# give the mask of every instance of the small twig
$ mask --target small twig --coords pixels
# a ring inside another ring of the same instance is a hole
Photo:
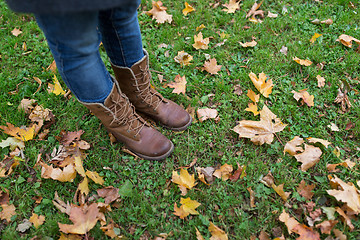
[[[274,134],[281,144],[283,147],[284,145],[280,139],[275,132]]]
[[[150,69],[151,72],[153,72],[161,74],[165,74],[166,73],[155,70]]]

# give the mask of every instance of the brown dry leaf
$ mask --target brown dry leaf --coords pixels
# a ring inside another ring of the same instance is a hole
[[[302,145],[304,142],[304,140],[298,136],[295,136],[292,140],[286,143],[284,149],[284,155],[286,152],[288,153],[292,156],[293,156],[300,152],[302,152],[305,150],[299,145]]]
[[[54,205],[57,209],[63,213],[65,213],[69,215],[70,213],[71,207],[68,201],[66,204],[63,200],[62,202],[61,198],[57,195],[59,194],[55,191],[55,195],[53,201],[52,201]]]
[[[61,232],[67,233],[80,234],[85,234],[94,227],[97,222],[99,219],[99,211],[97,203],[92,203],[91,205],[87,206],[88,205],[79,206],[73,205],[71,206],[71,210],[69,215],[69,219],[74,223],[73,225],[57,223]]]
[[[45,219],[45,216],[41,215],[37,215],[36,213],[33,213],[31,217],[29,219],[30,222],[33,223],[34,227],[37,228],[44,223]]]
[[[112,186],[110,186],[102,189],[98,189],[97,192],[97,193],[100,197],[104,198],[104,200],[105,204],[109,204],[114,201],[115,201],[120,197],[119,193],[119,189]]]
[[[343,220],[350,229],[350,231],[353,231],[355,228],[351,221],[351,219],[346,214],[340,207],[336,207],[336,212],[340,214],[343,219]]]
[[[276,115],[271,112],[265,104],[263,108],[260,112],[260,121],[256,121],[244,120],[240,121],[238,125],[233,128],[233,132],[234,131],[239,134],[240,137],[250,138],[252,142],[258,145],[261,145],[265,143],[270,144],[272,143],[275,133],[283,130],[287,125],[282,123],[280,119],[276,117]]]
[[[179,94],[181,93],[185,95],[186,90],[186,86],[187,80],[186,82],[185,74],[182,78],[180,75],[176,75],[174,81],[165,85],[168,87],[173,88],[175,89],[171,92],[174,93]]]
[[[65,132],[63,131],[59,134],[61,134],[60,138],[58,139],[62,145],[67,146],[68,146],[73,142],[79,140],[80,140],[81,136],[84,132],[83,130],[79,130],[79,131],[70,132],[72,131]]]
[[[217,65],[217,60],[214,58],[210,59],[209,61],[205,61],[205,62],[202,69],[205,70],[212,75],[218,74],[218,73],[221,69],[222,65]]]
[[[310,142],[308,143],[320,143],[327,148],[331,143],[332,145],[332,143],[326,140],[321,139],[317,138],[310,137],[306,139]]]
[[[39,105],[37,105],[32,111],[29,116],[29,119],[33,122],[38,122],[40,123],[44,121],[50,121],[53,115],[50,109],[46,109]]]
[[[309,94],[306,90],[308,89],[301,89],[303,90],[299,90],[299,92],[297,92],[293,90],[291,92],[295,95],[293,96],[298,102],[301,98],[303,102],[304,102],[310,107],[314,106],[314,96]]]
[[[11,220],[11,217],[15,215],[16,215],[15,206],[13,204],[7,205],[9,204],[3,204],[1,205],[2,211],[0,211],[0,219],[5,220],[8,222],[12,221]]]
[[[85,170],[83,167],[83,162],[80,156],[74,156],[74,166],[77,173],[83,177],[86,177]]]
[[[274,183],[274,178],[270,170],[268,173],[268,174],[261,179],[260,182],[264,183],[267,187],[272,187],[272,186]]]
[[[299,223],[295,218],[291,217],[290,216],[290,215],[283,210],[283,211],[279,217],[279,220],[283,222],[284,222],[287,227],[289,234],[293,233],[294,232],[300,235],[301,236],[298,238],[296,239],[301,240],[320,240],[320,236],[319,233],[314,231],[310,228],[304,225]]]
[[[285,202],[286,202],[291,193],[289,192],[284,192],[283,188],[284,184],[281,184],[277,186],[274,184],[271,185],[271,186],[275,191],[283,200]]]
[[[228,9],[221,9],[224,11],[228,13],[228,14],[230,13],[234,13],[235,11],[240,9],[239,2],[240,4],[240,1],[234,0],[229,0],[229,3],[225,4],[222,5]]]
[[[206,184],[207,185],[211,185],[214,180],[213,174],[215,170],[216,169],[212,167],[200,168],[202,167],[197,167],[196,170],[198,172],[199,180]]]
[[[210,39],[208,38],[203,39],[203,35],[202,32],[199,32],[198,35],[194,35],[194,42],[196,42],[192,45],[195,49],[199,50],[197,49],[208,49],[208,46]]]
[[[225,163],[225,164],[220,167],[220,169],[215,170],[215,173],[214,171],[213,176],[217,177],[218,178],[223,180],[224,181],[228,180],[231,172],[233,171],[233,169],[232,165],[229,165]]]
[[[5,192],[2,190],[0,190],[0,205],[8,204],[9,202],[9,192],[8,190],[4,188]]]
[[[337,220],[327,220],[325,221],[321,222],[323,223],[318,224],[314,227],[319,228],[320,228],[322,234],[331,234],[331,231],[333,228],[338,222]]]
[[[346,183],[339,178],[335,176],[334,178],[331,178],[331,183],[332,181],[333,185],[338,185],[338,190],[327,190],[328,194],[334,197],[339,201],[346,203],[348,207],[352,210],[357,214],[359,214],[360,212],[360,190],[356,188],[354,184],[352,182]]]
[[[259,93],[257,96],[254,91],[250,90],[248,90],[247,95],[251,100],[255,103],[259,102],[260,97]]]
[[[311,38],[309,41],[312,43],[314,43],[316,40],[318,38],[324,34],[321,34],[315,33]]]
[[[293,60],[299,64],[302,65],[307,66],[309,66],[313,63],[311,61],[307,60],[303,60],[296,57],[293,57]]]
[[[182,205],[178,209],[176,202],[174,205],[174,215],[178,216],[182,219],[183,219],[190,214],[195,215],[199,215],[199,211],[198,213],[195,209],[201,205],[200,203],[194,200],[192,200],[189,198],[181,198],[180,202]]]
[[[335,229],[334,228],[333,232],[336,237],[337,240],[347,240],[347,236],[340,231],[341,230]]]
[[[256,207],[255,202],[255,192],[250,188],[252,187],[248,187],[247,189],[250,195],[250,206],[251,208],[255,208]]]
[[[251,112],[255,115],[253,116],[257,116],[260,112],[258,111],[258,107],[256,103],[251,103],[253,102],[249,103],[247,109],[246,107],[245,111]]]
[[[185,3],[185,7],[182,11],[182,12],[184,15],[185,16],[189,13],[196,10],[194,9],[196,8],[194,8],[186,2]]]
[[[313,197],[314,193],[312,191],[315,187],[315,185],[314,184],[306,185],[306,182],[303,180],[302,180],[297,188],[297,192],[307,200],[309,200]]]
[[[23,32],[19,29],[15,28],[10,32],[15,36],[16,36],[16,37],[22,33]]]
[[[333,24],[333,20],[329,18],[329,19],[324,20],[320,22],[320,23],[324,24],[329,25]]]
[[[254,40],[250,41],[252,42],[244,42],[246,43],[239,42],[241,46],[245,48],[249,47],[253,47],[257,45],[257,42]]]
[[[254,19],[255,16],[260,15],[263,19],[264,15],[264,11],[260,10],[258,10],[260,7],[262,3],[261,1],[261,3],[257,3],[255,2],[254,4],[248,13],[247,12],[246,18],[249,18],[251,15]]]
[[[325,86],[325,78],[320,76],[321,75],[317,75],[316,78],[318,82],[318,87],[321,88]]]
[[[185,187],[185,192],[187,188],[188,189],[192,189],[196,184],[194,174],[190,175],[186,169],[181,168],[180,170],[180,174],[179,174],[175,171],[173,171],[172,178],[172,182],[179,185],[179,187],[181,186],[184,188],[180,188],[180,190],[184,190],[181,192],[185,195],[184,189]]]
[[[33,139],[35,136],[35,130],[36,126],[34,125],[31,127],[25,127],[24,129],[22,128],[16,127],[12,124],[11,123],[7,123],[7,126],[0,126],[0,130],[1,128],[4,132],[5,133],[14,137],[24,142]]]
[[[18,107],[19,112],[20,111],[24,111],[27,115],[28,114],[32,111],[33,107],[34,109],[33,105],[35,104],[36,100],[32,99],[24,99],[26,98],[22,99]]]
[[[3,161],[0,162],[0,178],[9,176],[13,171],[14,168],[19,165],[19,161],[17,157],[11,157],[5,156],[3,160]]]
[[[48,71],[50,71],[55,74],[57,69],[56,63],[54,59],[53,62],[45,69]]]
[[[211,222],[210,223],[209,228],[208,228],[211,234],[211,236],[210,240],[228,240],[228,237],[226,233],[222,230],[216,226]]]
[[[97,172],[93,171],[91,171],[87,170],[86,172],[86,176],[88,177],[96,183],[102,185],[104,184],[104,180],[103,177],[100,176]]]
[[[192,64],[189,62],[193,60],[193,57],[189,54],[184,51],[179,51],[177,56],[174,57],[175,62],[180,63],[180,65],[184,66]]]
[[[274,14],[269,11],[268,10],[268,15],[267,16],[271,18],[275,18],[278,17],[278,14]]]
[[[356,163],[351,161],[351,160],[348,159],[344,161],[344,162],[336,164],[327,164],[327,170],[330,172],[339,172],[340,170],[341,169],[336,169],[337,166],[341,166],[351,169],[356,165]]]
[[[167,8],[162,5],[164,4],[160,1],[156,1],[158,2],[153,1],[152,4],[152,9],[146,12],[147,15],[152,16],[152,19],[155,19],[157,23],[161,24],[166,22],[171,23],[172,21],[172,15],[170,15],[166,12]]]
[[[272,79],[268,78],[270,79],[266,80],[267,78],[265,74],[263,72],[259,74],[259,79],[252,71],[249,75],[250,78],[256,88],[264,97],[268,98],[272,91],[273,86]]]
[[[56,95],[65,95],[66,92],[63,90],[56,76],[57,75],[54,75],[53,80],[53,84],[48,83],[48,92],[50,93],[54,93]]]
[[[59,168],[52,168],[54,167],[48,165],[41,161],[38,163],[42,166],[41,177],[46,179],[50,178],[54,180],[57,180],[63,182],[71,182],[75,179],[76,175],[76,171],[74,166],[73,164],[69,164],[69,165],[63,168],[63,170],[62,170]]]
[[[338,92],[336,99],[333,101],[336,103],[340,103],[342,111],[344,112],[348,112],[350,109],[352,105],[348,98],[347,93],[347,91],[342,92],[340,88],[339,87]]]
[[[216,119],[218,116],[218,111],[215,109],[205,108],[201,108],[203,109],[199,109],[196,111],[197,115],[198,118],[200,122],[202,122],[208,119]]]
[[[355,43],[360,44],[360,40],[357,39],[353,37],[348,35],[343,34],[341,35],[340,35],[338,39],[336,41],[342,42],[341,43],[345,46],[351,48],[352,46],[352,41],[357,42]]]
[[[303,144],[305,145],[305,149],[304,152],[298,154],[293,156],[298,160],[296,161],[298,161],[302,163],[301,168],[302,171],[306,171],[310,168],[314,166],[320,159],[321,154],[322,156],[322,152],[320,148],[311,145]]]
[[[205,240],[197,228],[195,226],[196,232],[196,234],[197,240]]]
[[[234,173],[229,176],[229,179],[234,182],[238,180],[238,179],[242,179],[247,175],[246,172],[246,166],[244,165],[240,165],[237,161],[238,168]]]

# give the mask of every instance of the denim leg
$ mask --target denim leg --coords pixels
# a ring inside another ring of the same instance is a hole
[[[108,55],[112,63],[119,66],[130,67],[144,57],[141,35],[140,29],[137,16],[137,9],[141,1],[139,0],[134,0],[121,7],[102,11],[99,12],[99,29],[102,35],[102,41]]]
[[[61,77],[69,88],[80,101],[91,103],[92,102],[103,102],[112,90],[113,83],[111,77],[106,68],[99,54],[99,45],[101,41],[101,35],[97,29],[98,23],[98,12],[82,12],[80,13],[71,13],[51,15],[36,15],[36,19],[40,28],[42,29],[47,39],[49,46],[57,65]]]

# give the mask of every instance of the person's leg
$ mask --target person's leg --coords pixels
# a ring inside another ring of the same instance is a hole
[[[47,39],[49,46],[57,65],[60,74],[65,83],[80,101],[89,103],[94,102],[103,102],[112,90],[113,86],[113,82],[110,75],[106,69],[98,51],[101,40],[101,36],[97,29],[98,23],[98,12],[82,12],[80,13],[75,13],[51,15],[36,15],[36,19],[40,28],[42,29]]]
[[[112,63],[118,66],[130,67],[144,57],[141,34],[137,16],[137,9],[141,1],[139,0],[130,0],[128,3],[121,7],[102,11],[99,12],[99,29],[102,35],[102,41],[108,55]]]

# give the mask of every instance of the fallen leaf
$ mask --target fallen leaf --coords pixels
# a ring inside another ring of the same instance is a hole
[[[26,232],[31,226],[32,225],[30,221],[28,219],[24,219],[17,227],[16,230],[22,233]]]
[[[313,197],[314,193],[312,191],[315,187],[315,185],[314,184],[306,185],[306,182],[303,180],[302,180],[297,188],[297,192],[303,197],[307,200],[309,200]]]
[[[244,165],[240,165],[237,161],[238,168],[234,173],[229,176],[229,179],[234,182],[245,177],[247,175],[246,172],[246,166]]]
[[[75,180],[76,175],[76,171],[74,166],[73,164],[69,164],[69,165],[63,168],[63,170],[62,170],[59,168],[54,168],[42,162],[40,162],[41,167],[42,165],[41,177],[46,179],[50,178],[54,180],[57,180],[63,182],[72,182],[74,178]]]
[[[179,174],[175,171],[173,171],[172,178],[172,182],[187,189],[191,189],[197,184],[195,180],[194,174],[190,175],[186,169],[181,168],[180,170],[180,174]],[[184,196],[186,194],[185,192]],[[180,189],[181,191],[181,188]]]
[[[196,8],[194,8],[186,2],[185,3],[185,7],[182,11],[182,12],[184,15],[185,16],[189,13],[196,10],[194,9]]]
[[[327,126],[332,130],[330,131],[340,131],[340,130],[336,124],[335,123],[331,123]]]
[[[322,152],[320,148],[311,145],[303,144],[305,145],[305,149],[304,152],[294,155],[294,156],[297,160],[298,161],[302,163],[301,168],[302,171],[306,171],[310,168],[314,166],[320,159],[321,154],[322,156]]]
[[[279,17],[278,16],[278,14],[274,14],[269,11],[268,12],[268,17],[273,18]]]
[[[314,43],[316,40],[318,38],[324,34],[321,34],[315,33],[311,38],[309,41],[312,43]]]
[[[321,222],[323,223],[318,224],[314,227],[319,228],[320,228],[322,234],[331,234],[331,231],[333,228],[338,222],[337,220],[328,220],[326,221]]]
[[[0,147],[4,148],[5,147],[10,147],[11,152],[12,151],[17,148],[22,149],[26,148],[25,147],[25,146],[24,142],[14,137],[9,137],[5,140],[2,140],[0,144]]]
[[[182,78],[180,75],[176,75],[174,82],[172,82],[165,85],[168,87],[173,88],[175,89],[171,92],[174,93],[179,94],[181,93],[185,95],[186,90],[186,86],[187,80],[186,82],[185,74]]]
[[[350,231],[353,231],[355,228],[351,221],[351,220],[346,214],[340,207],[336,207],[336,212],[340,214],[340,215],[343,219],[343,220],[350,229]]]
[[[339,201],[346,203],[349,208],[353,210],[356,214],[360,214],[360,190],[356,188],[354,184],[352,182],[346,183],[339,178],[335,176],[334,178],[331,178],[331,182],[332,182],[338,185],[338,190],[327,190],[328,194],[334,197]]]
[[[352,41],[356,42],[356,43],[360,44],[360,40],[357,39],[353,37],[348,35],[343,34],[339,36],[339,37],[336,41],[342,42],[341,43],[345,46],[351,48],[352,46]]]
[[[264,183],[267,187],[272,187],[273,184],[274,186],[274,178],[270,170],[268,173],[268,174],[261,179],[260,182]]]
[[[53,62],[45,69],[48,71],[50,71],[55,74],[57,69],[56,63],[54,59]]]
[[[233,171],[233,169],[232,165],[226,164],[226,163],[219,168],[221,169],[214,170],[216,171],[212,174],[216,177],[223,180],[224,181],[228,180],[231,172]]]
[[[104,181],[103,177],[102,177],[96,172],[87,170],[86,172],[86,176],[88,177],[96,183],[102,185],[103,185],[105,181]]]
[[[348,159],[341,163],[335,164],[327,164],[327,170],[330,172],[340,172],[340,169],[336,169],[337,166],[341,166],[351,169],[357,164],[353,162]]]
[[[10,32],[15,36],[16,36],[16,37],[22,33],[23,32],[19,29],[15,28]]]
[[[78,130],[80,131],[66,131],[68,132],[63,131],[60,133],[61,135],[58,139],[62,145],[67,146],[69,146],[72,142],[80,140],[81,136],[84,132],[83,130]]]
[[[250,188],[252,187],[248,187],[247,189],[250,195],[250,206],[251,208],[255,208],[256,207],[255,202],[255,192]]]
[[[2,211],[0,213],[0,219],[5,220],[8,222],[12,221],[11,220],[11,217],[15,215],[16,215],[15,206],[13,204],[7,205],[9,204],[3,204],[1,205]]]
[[[294,95],[293,96],[298,102],[301,98],[303,102],[304,102],[310,107],[314,106],[314,96],[309,94],[306,90],[308,89],[301,89],[303,90],[299,90],[299,92],[297,92],[293,90],[291,91]]]
[[[259,102],[260,96],[261,95],[257,94],[259,95],[255,94],[255,92],[251,90],[248,90],[247,95],[250,99],[252,101],[255,103]]]
[[[257,45],[257,42],[254,40],[250,41],[252,42],[244,42],[246,43],[239,42],[241,46],[246,48],[247,47],[253,47]]]
[[[57,75],[54,75],[53,80],[53,84],[48,83],[48,92],[50,93],[54,93],[56,95],[64,95],[65,93],[65,92],[62,88],[56,76]]]
[[[203,109],[198,109],[196,112],[200,122],[202,122],[208,119],[216,119],[218,115],[218,111],[215,109],[205,108],[201,108]]]
[[[333,101],[336,103],[340,103],[341,109],[344,112],[348,112],[350,109],[352,105],[347,95],[347,91],[342,92],[340,88],[339,87],[338,92],[336,99]]]
[[[289,192],[285,192],[283,189],[284,184],[281,184],[277,186],[274,184],[271,185],[271,186],[275,191],[283,200],[285,202],[286,202],[291,193]]]
[[[258,10],[260,7],[262,3],[261,1],[261,3],[257,3],[255,2],[249,12],[247,13],[246,18],[249,18],[251,15],[254,19],[255,16],[260,15],[263,19],[264,15],[264,11],[260,10]]]
[[[17,160],[21,158],[15,157],[11,157],[5,156],[3,160],[3,161],[0,162],[0,178],[2,177],[6,177],[10,175],[13,171],[15,167],[19,165],[19,160]]]
[[[329,18],[329,19],[324,20],[319,23],[322,23],[328,25],[334,24],[333,23],[332,19]]]
[[[202,30],[203,29],[207,27],[203,24],[199,25],[197,28],[196,26],[196,31]]]
[[[320,236],[319,233],[314,231],[310,228],[304,225],[299,223],[295,218],[291,217],[290,216],[290,215],[283,210],[283,211],[279,217],[279,220],[283,222],[284,222],[287,227],[289,234],[292,234],[293,232],[298,234],[301,236],[300,237],[296,239],[300,240],[320,240]]]
[[[197,240],[205,240],[197,228],[195,226],[196,232],[196,234]]]
[[[189,62],[193,60],[193,57],[189,54],[184,51],[179,51],[177,56],[174,57],[175,62],[180,63],[180,65],[184,66],[192,64]]]
[[[276,115],[271,112],[265,104],[263,108],[260,112],[260,121],[256,121],[244,120],[240,121],[238,125],[233,128],[233,132],[234,131],[239,134],[240,137],[250,138],[252,142],[258,145],[261,145],[265,143],[270,144],[272,143],[275,133],[283,130],[287,125],[282,123],[280,119],[276,117]]]
[[[272,79],[267,79],[266,75],[263,72],[259,74],[259,79],[252,71],[249,75],[250,78],[256,88],[264,97],[268,98],[272,91],[273,86]]]
[[[58,223],[59,228],[62,232],[66,233],[81,234],[85,234],[94,227],[98,220],[99,211],[97,203],[93,203],[89,206],[85,206],[87,205],[80,206],[72,205],[70,213],[69,218],[74,224],[73,225]]]
[[[222,230],[216,226],[211,222],[210,223],[209,228],[208,228],[211,234],[211,236],[210,240],[228,240],[227,234]]]
[[[288,51],[288,48],[286,46],[282,46],[281,50],[280,48],[280,53],[285,54],[283,55],[287,55]]]
[[[310,66],[312,63],[312,62],[306,59],[307,60],[303,60],[296,57],[293,57],[293,60],[299,64],[302,65],[306,66]]]
[[[304,143],[304,140],[298,136],[295,136],[292,140],[286,143],[284,149],[284,155],[286,152],[288,153],[292,156],[296,155],[297,153],[302,152],[304,151],[302,147],[298,147]]]
[[[102,189],[98,189],[97,192],[98,196],[104,198],[104,200],[105,204],[109,204],[114,201],[118,199],[120,197],[119,193],[119,189],[112,186],[110,186]]]
[[[228,9],[221,9],[224,11],[228,13],[228,14],[231,13],[235,13],[235,11],[240,9],[239,2],[240,4],[240,1],[234,0],[229,0],[229,3],[226,3],[222,5]]]
[[[324,146],[326,147],[324,148],[328,148],[329,145],[332,144],[332,143],[326,140],[321,139],[317,138],[310,137],[306,139],[310,142],[308,143],[320,143]]]
[[[33,139],[35,136],[35,128],[36,126],[34,125],[31,127],[22,128],[16,127],[12,124],[11,123],[7,123],[7,126],[0,126],[0,130],[1,128],[4,132],[5,133],[14,137],[17,139],[18,139],[25,142],[26,141]]]
[[[155,19],[157,23],[161,24],[166,22],[171,23],[172,21],[172,15],[170,15],[166,12],[167,8],[162,5],[164,4],[160,1],[156,1],[158,2],[153,1],[152,4],[152,9],[146,12],[147,15],[152,16],[152,19]]]
[[[199,176],[202,176],[198,179],[207,185],[209,185],[214,181],[213,174],[215,170],[216,169],[212,167],[200,168],[202,167],[197,167],[196,169],[198,173]]]
[[[320,76],[321,75],[317,75],[316,77],[318,82],[318,87],[320,88],[325,86],[325,78]]]
[[[333,232],[336,237],[336,239],[341,240],[347,240],[347,236],[340,231],[341,230],[335,229],[334,228]]]
[[[199,50],[197,49],[208,49],[208,45],[210,40],[208,39],[210,38],[207,38],[203,39],[203,35],[200,31],[198,34],[199,35],[194,35],[194,42],[196,42],[192,45],[195,49]]]
[[[254,115],[255,116],[259,114],[260,112],[258,111],[258,107],[256,103],[249,103],[247,108],[244,110],[247,111],[252,112]]]
[[[41,225],[43,224],[45,220],[45,216],[41,215],[37,215],[36,213],[33,213],[31,217],[30,216],[29,221],[33,224],[36,229]]]
[[[86,196],[88,195],[90,191],[88,185],[88,181],[87,177],[84,177],[83,181],[79,183],[77,191],[80,191],[80,194],[84,194]]]
[[[31,112],[29,116],[29,119],[33,122],[37,122],[41,123],[44,121],[50,121],[53,115],[51,112],[51,110],[46,108],[46,109],[39,105],[37,105]]]
[[[83,177],[85,177],[86,176],[84,167],[83,166],[83,162],[80,156],[74,156],[74,167],[77,173]]]
[[[9,191],[6,189],[3,190],[5,191],[1,190],[0,191],[0,205],[6,205],[4,204],[8,205],[9,201]]]
[[[31,112],[34,107],[33,105],[36,103],[36,100],[32,99],[24,99],[26,98],[22,99],[18,107],[19,112],[20,111],[24,111],[27,114],[31,113]]]
[[[189,198],[181,198],[180,202],[182,205],[178,209],[176,202],[174,205],[174,215],[178,216],[182,219],[183,219],[190,214],[195,215],[199,215],[199,211],[198,213],[195,209],[201,205],[200,203],[194,200],[192,200]]]
[[[202,69],[205,70],[212,75],[218,74],[218,73],[221,69],[222,65],[217,65],[217,60],[214,58],[210,59],[209,61],[205,61],[204,65]]]

